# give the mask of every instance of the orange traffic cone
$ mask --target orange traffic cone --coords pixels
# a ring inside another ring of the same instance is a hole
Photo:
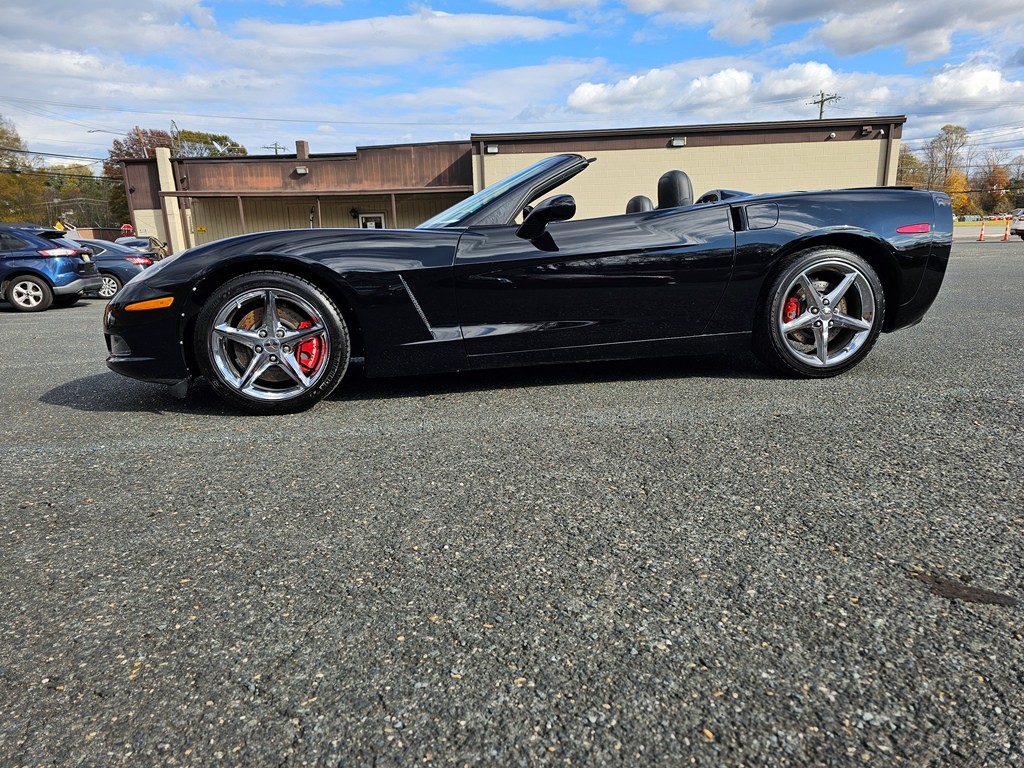
[[[980,235],[979,233],[978,241],[984,241],[985,237],[985,221],[986,220],[982,219],[981,228]]]
[[[1007,220],[1002,241],[1009,241],[1010,227],[1010,220]]]

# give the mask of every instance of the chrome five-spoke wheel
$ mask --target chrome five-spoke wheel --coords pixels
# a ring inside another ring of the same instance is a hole
[[[755,351],[771,365],[787,372],[813,377],[832,376],[852,367],[867,353],[878,335],[884,313],[884,296],[879,279],[869,264],[853,253],[836,248],[821,248],[801,253],[792,259],[775,280],[755,333]]]
[[[331,300],[312,284],[291,275],[268,272],[248,274],[230,281],[204,306],[197,327],[197,350],[200,367],[213,388],[225,399],[248,410],[263,413],[291,412],[307,408],[331,392],[340,381],[348,365],[349,345],[347,330],[339,312]]]

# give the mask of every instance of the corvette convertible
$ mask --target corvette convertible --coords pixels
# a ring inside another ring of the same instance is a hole
[[[361,362],[368,377],[564,362],[664,356],[750,345],[765,364],[786,376],[830,377],[848,370],[864,359],[880,334],[919,323],[940,289],[952,243],[952,214],[947,195],[899,187],[752,195],[733,190],[712,190],[695,199],[686,173],[668,170],[658,181],[657,202],[638,195],[623,201],[624,214],[577,220],[575,199],[555,189],[594,162],[574,153],[549,157],[474,195],[411,230],[310,229],[247,234],[196,247],[159,262],[128,283],[104,310],[108,368],[130,377],[173,385],[182,393],[201,377],[225,400],[242,409],[263,414],[303,411],[337,388],[353,361]]]

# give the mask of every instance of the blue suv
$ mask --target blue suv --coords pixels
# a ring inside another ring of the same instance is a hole
[[[89,252],[75,242],[65,239],[65,232],[24,223],[0,223],[0,294],[15,310],[27,312],[42,311],[52,306],[67,306],[76,303],[84,291],[96,291],[104,282]]]

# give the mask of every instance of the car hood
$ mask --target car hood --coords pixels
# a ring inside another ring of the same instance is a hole
[[[349,228],[328,229],[284,230],[241,235],[198,246],[157,262],[145,271],[144,281],[154,287],[196,280],[206,273],[231,261],[268,257],[286,262],[296,260],[312,264],[325,264],[334,268],[357,269],[361,271],[390,271],[406,268],[417,268],[427,264],[451,264],[461,230],[368,230]]]

